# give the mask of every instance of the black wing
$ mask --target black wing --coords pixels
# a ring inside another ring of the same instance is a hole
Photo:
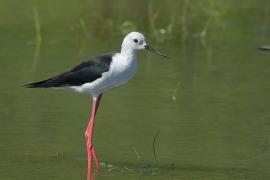
[[[43,88],[58,87],[73,86],[77,86],[94,81],[102,76],[102,73],[109,71],[111,62],[112,62],[112,56],[115,55],[111,53],[109,54],[104,54],[83,62],[70,70],[61,74],[46,80],[41,81],[32,83],[25,85],[28,88]]]

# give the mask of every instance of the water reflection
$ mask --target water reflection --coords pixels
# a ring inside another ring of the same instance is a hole
[[[99,172],[99,168],[98,168],[94,170],[88,170],[87,175],[87,180],[95,180],[95,179]]]

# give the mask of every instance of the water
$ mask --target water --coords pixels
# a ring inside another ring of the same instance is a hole
[[[269,19],[270,5],[267,0],[248,0],[243,3],[232,1],[165,1],[93,1],[55,1],[23,1],[1,1],[0,32],[1,41],[0,46],[0,83],[0,177],[5,180],[26,179],[32,180],[41,179],[86,179],[86,155],[84,133],[90,112],[91,100],[90,96],[60,90],[26,89],[21,85],[37,80],[48,78],[77,64],[85,57],[108,51],[118,51],[124,34],[130,30],[135,29],[144,33],[150,45],[172,57],[167,62],[146,52],[139,54],[139,68],[137,74],[127,85],[105,94],[97,116],[94,140],[96,149],[104,167],[95,179],[188,179],[222,180],[227,179],[270,179],[270,165],[269,80],[270,53],[257,51],[257,46],[270,43],[270,24]],[[153,155],[152,142],[158,129],[161,129],[156,141],[157,162]]]

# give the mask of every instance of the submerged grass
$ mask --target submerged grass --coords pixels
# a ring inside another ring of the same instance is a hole
[[[104,12],[98,10],[107,9],[108,7],[104,7],[103,2],[96,2],[95,6],[89,6],[91,14],[86,13],[79,17],[80,25],[83,30],[83,34],[87,37],[90,32],[94,34],[108,33],[112,32],[121,36],[130,32],[131,31],[141,31],[149,37],[149,33],[153,39],[161,43],[170,40],[176,41],[185,44],[196,37],[199,41],[202,38],[208,38],[217,32],[211,30],[224,27],[223,17],[228,14],[228,10],[230,7],[230,2],[209,0],[205,1],[200,1],[182,0],[180,1],[169,1],[164,4],[156,1],[148,1],[144,3],[145,8],[140,8],[140,6],[134,6],[132,11],[140,12],[140,16],[132,16],[132,13],[129,13],[124,16],[119,13],[117,13],[112,9],[116,9],[120,12],[126,11],[126,8],[121,6],[117,3],[110,3],[110,10]],[[86,27],[86,22],[90,25]]]

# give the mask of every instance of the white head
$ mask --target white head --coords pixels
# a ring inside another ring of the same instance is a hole
[[[164,55],[150,47],[145,41],[145,39],[144,35],[138,32],[131,32],[125,37],[122,43],[122,48],[121,53],[133,53],[138,50],[147,50],[155,54],[159,55],[163,57],[168,58],[166,55]]]
[[[126,49],[139,50],[144,49],[144,47],[146,44],[144,35],[138,32],[132,32],[128,34],[124,39],[122,44],[122,48]]]

